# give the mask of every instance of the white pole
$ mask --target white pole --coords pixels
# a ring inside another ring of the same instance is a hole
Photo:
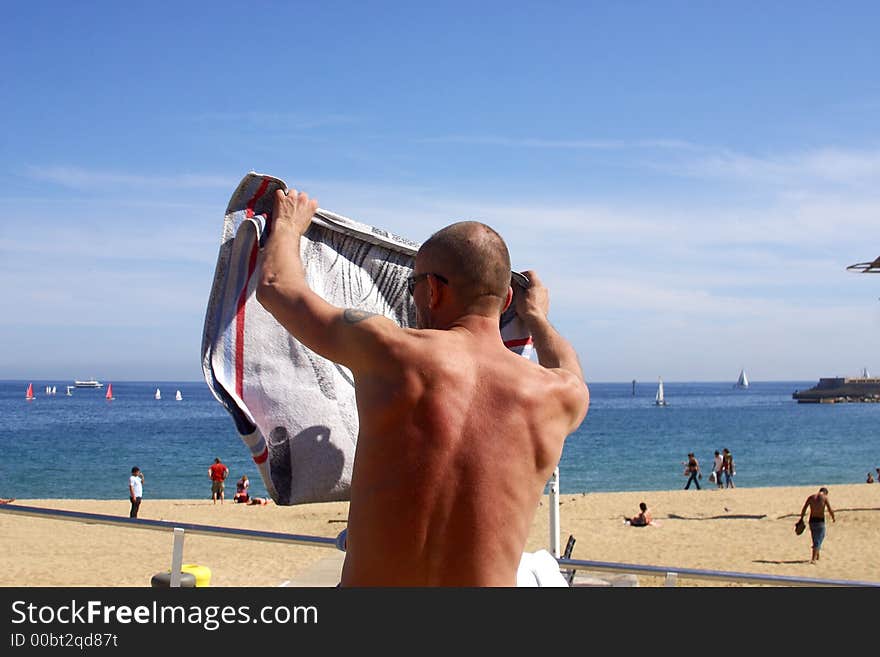
[[[171,571],[169,586],[173,588],[180,588],[181,572],[183,557],[184,529],[180,528],[174,528],[173,533],[173,547]]]
[[[557,559],[560,558],[560,547],[559,504],[559,469],[557,465],[549,482],[549,510],[550,516],[549,520],[550,538],[550,551]]]

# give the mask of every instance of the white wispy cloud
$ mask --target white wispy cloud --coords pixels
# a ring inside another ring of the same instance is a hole
[[[816,184],[862,186],[875,191],[880,183],[880,149],[855,150],[831,147],[798,152],[762,155],[755,155],[728,150],[708,151],[692,159],[682,158],[672,161],[653,162],[649,165],[658,170],[681,176],[808,189]]]
[[[231,176],[204,174],[139,174],[127,172],[88,169],[74,166],[42,166],[30,165],[25,168],[25,175],[31,179],[55,184],[74,189],[90,189],[116,187],[177,190],[188,189],[222,188],[233,189],[237,179]]]
[[[427,137],[416,139],[415,143],[462,144],[480,146],[496,146],[508,148],[555,149],[566,150],[623,150],[646,149],[698,150],[699,147],[684,140],[666,139],[625,140],[615,139],[584,139],[580,138],[560,139],[552,139],[533,137],[517,137],[482,135],[448,135],[446,136]]]

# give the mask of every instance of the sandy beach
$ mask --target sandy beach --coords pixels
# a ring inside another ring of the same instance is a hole
[[[567,494],[560,496],[561,544],[572,534],[576,540],[572,557],[578,559],[819,578],[880,582],[880,543],[877,539],[880,520],[880,484],[830,485],[830,501],[837,514],[836,524],[830,522],[820,561],[811,565],[809,531],[798,537],[792,529],[806,496],[817,490],[821,482],[813,486],[606,493]],[[0,586],[150,586],[150,577],[171,567],[172,532],[0,514]],[[279,586],[294,583],[337,551],[333,549],[191,534],[185,538],[184,562],[210,567],[212,586]],[[214,504],[209,500],[156,500],[144,498],[140,518],[334,537],[345,527],[348,503],[324,503],[291,507]],[[16,504],[128,517],[128,500],[51,500],[16,500]],[[538,508],[526,549],[532,551],[549,547],[548,498]],[[647,502],[657,525],[638,529],[624,524],[623,516],[637,513],[639,501]],[[728,586],[732,584],[707,580],[679,580],[679,586]],[[662,578],[639,576],[638,586],[661,586]]]

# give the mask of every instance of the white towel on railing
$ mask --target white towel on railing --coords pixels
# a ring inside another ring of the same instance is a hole
[[[558,562],[550,552],[542,549],[532,553],[524,552],[517,572],[517,587],[568,587],[567,581],[561,573]]]
[[[349,488],[358,430],[352,375],[346,369],[313,353],[290,335],[256,300],[255,289],[259,278],[257,254],[268,229],[275,190],[288,188],[281,179],[251,172],[242,179],[227,206],[215,274],[207,307],[202,344],[202,366],[206,381],[217,400],[226,408],[258,468],[269,495],[280,505],[349,499]],[[419,244],[319,208],[301,243],[301,256],[310,287],[330,303],[343,308],[354,308],[385,315],[404,328],[415,325],[414,307],[406,286]],[[502,337],[509,348],[528,358],[532,352],[531,336],[510,308],[502,318]]]

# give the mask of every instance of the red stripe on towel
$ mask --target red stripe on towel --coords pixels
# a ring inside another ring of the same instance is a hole
[[[507,348],[522,346],[532,344],[533,341],[531,335],[528,338],[505,341],[504,344]]]
[[[253,461],[258,465],[264,463],[268,458],[269,453],[268,448],[264,448],[263,452],[259,455],[253,457]]]
[[[248,202],[246,206],[246,217],[251,218],[254,216],[254,207],[257,201],[265,192],[269,184],[269,178],[264,178],[255,194]]]
[[[237,396],[243,400],[244,331],[245,319],[245,309],[248,293],[249,282],[254,272],[258,253],[258,245],[256,241],[252,247],[248,265],[248,273],[242,290],[237,303],[236,324],[235,367],[235,387]]]
[[[243,393],[244,326],[245,318],[245,307],[249,282],[254,270],[258,251],[257,244],[253,244],[248,267],[248,274],[237,304],[236,319],[235,371],[235,382],[236,394],[241,400]],[[269,183],[269,178],[264,178],[255,193],[248,201],[246,207],[246,216],[250,218],[254,217],[254,207],[257,201],[267,190]]]

